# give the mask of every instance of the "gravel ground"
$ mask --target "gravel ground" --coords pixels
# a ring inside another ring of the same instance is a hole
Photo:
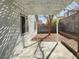
[[[38,34],[31,40],[36,41],[41,40],[38,38],[42,38],[46,37],[47,38],[43,39],[43,41],[48,42],[52,42],[57,41],[57,35],[58,34],[54,33],[48,36],[46,35],[48,34]],[[77,51],[77,49],[78,45],[77,47],[78,42],[74,39],[65,37],[59,34],[58,35],[58,40],[61,41],[65,42],[67,44],[76,51]]]

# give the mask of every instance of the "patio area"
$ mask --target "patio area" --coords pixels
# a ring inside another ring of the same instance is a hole
[[[70,47],[73,47],[76,51],[77,47],[77,42],[72,39],[69,39],[59,34],[58,37],[59,37],[59,41],[57,43],[57,37],[56,39],[57,35],[58,34],[54,33],[50,35],[46,34],[38,34],[32,39],[33,40],[28,42],[31,43],[37,42],[37,43],[27,48],[25,48],[21,54],[15,57],[15,59],[77,59],[65,46],[61,43],[61,40],[65,40],[65,41],[67,44],[69,40],[69,45],[73,45]],[[40,49],[39,46],[38,48],[39,42],[36,41],[40,41],[38,40],[43,39],[45,40],[41,41],[40,45]],[[40,50],[41,47],[42,53]],[[43,52],[44,55],[42,55]],[[43,57],[44,57],[45,58],[43,58]]]

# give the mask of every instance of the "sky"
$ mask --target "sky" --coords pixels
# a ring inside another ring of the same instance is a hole
[[[66,9],[67,10],[62,10],[59,14],[59,16],[64,16],[64,12],[65,13],[69,10],[75,9],[73,10],[78,9],[79,9],[79,4],[78,4],[74,1],[64,9]]]
[[[38,19],[42,21],[42,23],[46,24],[47,20],[47,18],[42,15],[40,15],[39,14]]]

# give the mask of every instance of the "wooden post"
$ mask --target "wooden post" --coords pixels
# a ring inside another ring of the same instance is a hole
[[[51,24],[53,17],[53,15],[49,15],[48,24],[48,32],[49,36],[51,33],[51,29],[52,25]]]

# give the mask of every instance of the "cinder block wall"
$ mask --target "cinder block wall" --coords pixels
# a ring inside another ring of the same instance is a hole
[[[20,10],[10,3],[11,2],[7,0],[0,0],[0,59],[11,59],[13,56],[15,51],[15,47],[18,45],[22,46],[20,44],[21,39],[20,36],[21,35],[20,32],[20,12],[19,14]],[[11,1],[12,3],[13,1],[14,0]],[[21,46],[20,49],[22,48]],[[19,49],[18,48],[18,50],[19,50]]]
[[[15,57],[20,54],[21,54],[23,50],[23,39],[21,35],[21,17],[20,19],[21,14],[24,14],[26,16],[25,12],[24,12],[17,6],[13,4],[13,1],[15,0],[0,0],[0,59],[16,59],[13,57]],[[35,16],[33,15],[29,15],[28,18],[28,32],[26,32],[24,37],[25,39],[25,43],[24,44],[27,45],[26,41],[27,42],[32,40],[31,39],[37,34],[37,28],[34,27],[36,26],[37,27],[35,23],[36,21]],[[26,27],[27,24],[27,20],[25,26],[26,28],[25,28],[27,31],[27,26]]]
[[[75,13],[77,14],[74,14],[61,20],[60,20],[65,26],[65,31],[70,32],[79,33],[79,13]]]

